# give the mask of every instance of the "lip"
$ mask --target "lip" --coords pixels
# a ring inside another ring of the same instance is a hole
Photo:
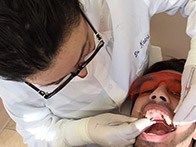
[[[139,137],[143,140],[153,142],[163,142],[168,140],[172,138],[173,137],[171,136],[175,134],[175,131],[171,132],[170,132],[166,134],[160,135],[149,133],[142,132]],[[169,116],[170,119],[173,120],[173,113],[167,108],[159,104],[150,104],[146,105],[143,111],[143,116],[141,117],[145,116],[146,112],[153,109],[161,111],[168,116]]]
[[[171,136],[173,136],[175,131],[173,132],[172,132],[162,135],[157,135],[149,133],[147,134],[144,132],[141,133],[139,137],[143,140],[151,142],[164,142],[172,138]]]

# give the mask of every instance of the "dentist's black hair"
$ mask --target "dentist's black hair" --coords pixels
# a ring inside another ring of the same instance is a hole
[[[81,5],[78,0],[0,0],[0,76],[7,80],[22,81],[27,77],[36,73],[39,71],[46,70],[51,64],[55,56],[58,52],[62,42],[69,38],[70,35],[74,28],[78,26],[80,21],[80,13]]]

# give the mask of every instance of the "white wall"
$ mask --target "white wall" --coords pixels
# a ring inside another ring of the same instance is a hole
[[[186,58],[187,56],[188,51],[190,47],[189,46],[190,38],[186,35],[185,30],[186,32],[186,18],[183,17],[178,13],[172,16],[170,16],[164,13],[160,13],[162,14],[158,14],[152,17],[151,24],[151,43],[154,45],[160,46],[162,49],[163,57],[164,59],[177,58]]]

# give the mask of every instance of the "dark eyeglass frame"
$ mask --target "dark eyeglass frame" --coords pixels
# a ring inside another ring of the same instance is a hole
[[[95,35],[98,40],[98,43],[92,54],[90,55],[86,61],[85,61],[80,65],[78,67],[73,73],[72,71],[68,78],[55,89],[51,92],[49,93],[42,90],[38,88],[34,85],[26,81],[24,82],[36,91],[42,96],[46,99],[49,99],[50,98],[57,93],[62,89],[75,77],[79,74],[82,69],[86,67],[89,62],[93,59],[103,46],[104,44],[104,42],[101,36],[95,29],[87,17],[82,11],[81,9],[81,14],[88,24],[93,31]]]

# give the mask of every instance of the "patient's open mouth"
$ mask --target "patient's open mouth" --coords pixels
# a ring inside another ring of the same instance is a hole
[[[149,134],[159,135],[163,135],[167,134],[176,130],[176,127],[173,125],[171,115],[168,114],[165,110],[166,109],[149,109],[145,111],[144,116],[144,117],[157,122],[153,125],[144,131],[144,133]]]
[[[173,126],[175,125],[169,125],[165,123],[167,122],[160,120],[153,120],[156,121],[156,124],[153,125],[144,131],[145,133],[149,133],[159,135],[163,135],[174,131],[177,129]]]

